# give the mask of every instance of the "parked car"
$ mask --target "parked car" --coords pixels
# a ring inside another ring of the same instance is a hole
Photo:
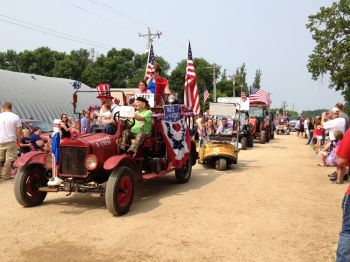
[[[32,133],[34,128],[39,127],[42,131],[41,138],[44,140],[42,141],[47,141],[50,135],[52,135],[53,131],[53,127],[49,122],[41,120],[29,119],[21,119],[22,125],[22,129],[27,129]]]
[[[298,116],[293,116],[289,117],[289,125],[290,131],[291,131],[295,132],[296,130],[295,128],[297,121]]]

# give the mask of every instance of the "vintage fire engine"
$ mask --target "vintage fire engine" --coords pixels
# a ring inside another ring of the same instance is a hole
[[[185,183],[189,181],[193,167],[198,157],[195,144],[192,139],[191,128],[194,124],[194,113],[182,105],[177,105],[179,121],[168,122],[162,105],[152,108],[153,115],[152,120],[152,133],[137,150],[134,155],[124,154],[121,149],[121,136],[124,129],[128,127],[128,120],[119,112],[113,115],[118,130],[113,136],[102,132],[79,135],[75,138],[63,141],[59,146],[59,160],[56,166],[51,163],[56,159],[54,154],[36,151],[25,154],[15,162],[18,172],[14,181],[14,190],[16,199],[22,206],[27,207],[39,205],[43,202],[48,192],[98,193],[105,197],[106,206],[113,215],[122,215],[128,212],[134,197],[136,180],[146,181],[154,179],[171,172],[175,171],[175,177],[178,183]],[[48,182],[53,172],[61,179],[61,183],[49,187]],[[161,97],[162,103],[167,105],[172,98]],[[73,102],[77,103],[77,90]]]

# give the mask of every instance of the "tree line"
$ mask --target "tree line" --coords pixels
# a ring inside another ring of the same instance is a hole
[[[341,92],[346,102],[346,108],[347,112],[350,112],[350,0],[340,0],[334,2],[328,7],[321,7],[317,13],[308,17],[309,21],[306,25],[306,28],[309,29],[316,44],[312,52],[309,56],[307,67],[314,80],[322,79],[325,75],[330,77],[330,82],[329,87]]]
[[[119,50],[112,48],[107,53],[94,58],[92,53],[86,49],[73,50],[68,53],[55,51],[47,47],[41,47],[32,51],[28,50],[17,52],[13,50],[8,50],[4,52],[0,52],[0,69],[46,76],[73,79],[84,83],[91,87],[94,87],[99,84],[108,82],[114,88],[136,88],[138,82],[144,78],[148,54],[139,54],[130,49],[126,48]],[[240,96],[240,92],[243,91],[248,95],[248,85],[246,79],[246,65],[242,64],[235,72],[232,76],[227,76],[226,71],[219,66],[217,66],[215,80],[217,87],[217,96]],[[185,75],[187,60],[184,59],[177,63],[176,67],[170,72],[170,65],[162,56],[156,56],[156,60],[160,65],[163,71],[162,76],[169,79],[171,90],[177,92],[180,100],[183,98],[183,92]],[[194,63],[197,76],[197,83],[199,90],[200,100],[204,106],[203,101],[203,93],[206,88],[212,95],[213,85],[213,77],[209,68],[211,64],[203,58],[194,58]],[[257,70],[253,85],[260,88],[261,71]],[[212,101],[211,95],[208,101]]]

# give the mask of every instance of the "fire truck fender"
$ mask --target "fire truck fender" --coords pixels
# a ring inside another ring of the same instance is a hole
[[[23,155],[17,159],[14,163],[15,166],[19,168],[32,163],[37,163],[42,165],[45,166],[45,162],[46,158],[49,154],[45,152],[37,151],[32,151]]]
[[[108,171],[115,169],[117,166],[121,165],[125,165],[132,169],[135,173],[138,173],[137,163],[135,161],[130,155],[114,155],[106,160],[104,163],[103,168]]]

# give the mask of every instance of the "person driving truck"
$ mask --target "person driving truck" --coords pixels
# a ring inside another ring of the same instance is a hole
[[[127,154],[134,155],[138,147],[143,143],[145,139],[151,135],[152,127],[152,112],[149,108],[148,100],[143,97],[137,97],[134,104],[136,110],[134,118],[135,122],[134,126],[130,129],[124,129],[122,133],[121,145],[120,149],[125,150],[125,144],[130,144],[130,140],[134,138],[135,139],[127,151]]]

